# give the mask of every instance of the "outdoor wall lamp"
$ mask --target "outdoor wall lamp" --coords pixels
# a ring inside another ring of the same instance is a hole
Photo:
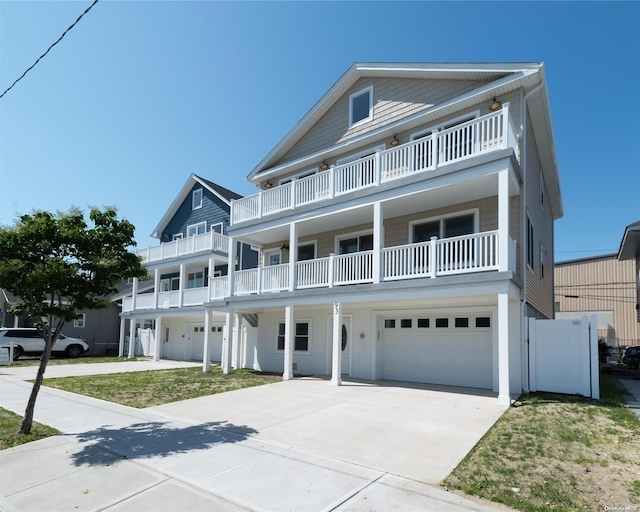
[[[321,170],[324,171],[328,170],[330,167],[326,160],[323,160],[323,161],[320,167]]]
[[[400,143],[400,142],[395,134],[394,134],[393,138],[390,142],[390,146],[395,147],[399,145]]]
[[[271,189],[273,186],[271,182],[269,181],[271,180],[267,180],[264,185],[264,188],[267,189]]]
[[[501,109],[502,108],[502,104],[499,100],[498,101],[494,95],[493,101],[489,108],[490,112],[495,112]]]
[[[284,242],[282,246],[279,248],[283,251],[288,251],[289,249],[289,245],[286,243],[288,242]]]

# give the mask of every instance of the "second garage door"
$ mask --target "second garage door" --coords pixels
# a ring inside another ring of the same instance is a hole
[[[417,317],[386,316],[382,320],[382,375],[383,379],[492,389],[492,345],[491,316],[487,315],[433,316],[428,315]]]

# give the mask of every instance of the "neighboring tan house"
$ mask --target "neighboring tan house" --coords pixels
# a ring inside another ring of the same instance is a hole
[[[361,379],[384,379],[482,388],[497,391],[499,403],[507,404],[524,389],[526,336],[523,317],[553,318],[553,224],[563,213],[544,67],[541,63],[453,64],[405,63],[354,64],[247,176],[259,189],[258,193],[231,202],[228,252],[215,252],[215,263],[237,259],[237,241],[261,249],[257,268],[230,267],[228,274],[210,277],[202,296],[189,298],[205,326],[202,343],[205,362],[217,349],[214,331],[207,328],[223,316],[222,371],[243,367],[283,373],[283,379],[292,379],[295,373],[331,376],[331,382],[339,386],[342,376]],[[134,296],[132,309],[138,314],[142,295]],[[248,324],[257,325],[255,336],[244,336]],[[192,269],[180,271],[184,284]],[[151,306],[159,304],[160,297],[152,297]]]
[[[618,254],[618,260],[622,261],[635,260],[635,266],[636,302],[635,306],[637,322],[640,322],[640,220],[626,227],[621,243]],[[640,345],[640,336],[636,336],[636,342]]]
[[[138,280],[117,299],[123,301],[120,325],[120,353],[129,352],[128,339],[136,339],[139,328],[155,328],[158,350],[151,346],[152,355],[158,358],[205,361],[203,347],[206,330],[214,348],[207,350],[211,357],[205,362],[221,361],[222,333],[225,320],[224,313],[212,314],[205,308],[215,290],[227,279],[230,241],[225,234],[229,222],[231,202],[243,197],[192,173],[151,235],[160,240],[160,244],[136,250],[144,265],[153,278],[151,285],[141,289]],[[257,266],[257,252],[244,244],[235,241],[233,262],[238,270]],[[244,331],[245,335],[256,319],[248,317],[249,326]],[[142,350],[139,343],[132,352],[137,354]]]
[[[577,319],[583,316],[597,315],[598,319],[598,337],[605,340],[610,347],[623,347],[640,343],[640,326],[637,321],[636,298],[636,263],[631,259],[619,259],[617,253],[601,256],[577,259],[556,263],[554,268],[555,282],[556,319]]]

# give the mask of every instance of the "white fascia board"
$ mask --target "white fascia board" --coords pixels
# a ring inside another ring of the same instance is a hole
[[[197,176],[192,173],[189,177],[180,191],[162,218],[160,222],[152,232],[151,236],[155,238],[160,238],[161,232],[175,214],[182,203],[186,199],[194,184],[198,183],[219,198],[230,207],[230,201],[222,196],[209,186]]]
[[[635,259],[637,253],[640,252],[640,225],[634,224],[626,227],[617,256],[618,261]]]
[[[437,118],[439,114],[457,104],[478,102],[521,85],[525,86],[532,73],[518,72],[464,94],[437,106],[420,112],[357,137],[352,138],[326,149],[270,169],[265,172],[260,172],[253,181],[255,185],[276,175],[302,168],[332,155],[348,152],[349,147],[359,148],[367,142],[373,142],[410,127],[411,123],[420,124],[430,117]]]

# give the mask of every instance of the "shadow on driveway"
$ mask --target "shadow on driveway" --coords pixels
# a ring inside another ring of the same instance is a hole
[[[73,455],[74,466],[91,465],[108,465],[114,462],[112,453],[101,450],[95,450],[95,445],[130,459],[145,459],[159,457],[167,457],[198,450],[206,450],[216,445],[237,443],[246,440],[247,436],[257,433],[255,429],[245,426],[235,425],[226,421],[212,422],[184,427],[172,427],[162,422],[152,421],[133,424],[125,427],[113,428],[107,426],[83,433],[73,434],[80,442],[85,443],[83,449]]]

